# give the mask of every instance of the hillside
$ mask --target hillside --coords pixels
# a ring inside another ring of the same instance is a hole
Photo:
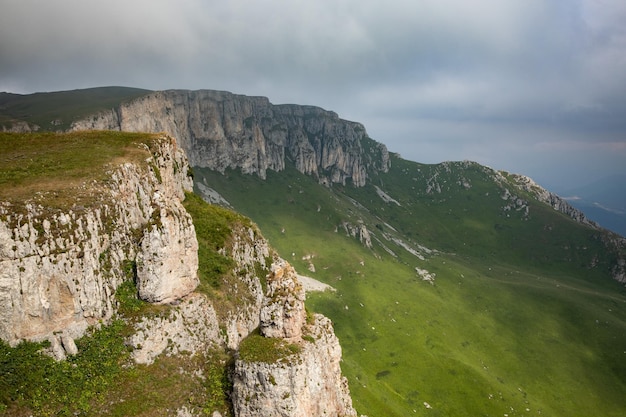
[[[129,131],[166,132],[175,136],[193,165],[194,191],[205,199],[233,208],[253,220],[278,253],[299,271],[332,286],[337,290],[308,296],[307,308],[330,317],[343,349],[342,371],[347,375],[355,410],[370,417],[418,415],[491,416],[505,415],[622,416],[626,407],[626,370],[624,359],[626,340],[626,242],[621,237],[598,226],[558,196],[534,184],[531,179],[465,161],[426,165],[404,160],[370,138],[361,124],[340,119],[337,114],[311,106],[272,105],[267,98],[236,95],[227,92],[175,90],[149,93],[74,121],[72,129],[103,129]],[[275,385],[265,380],[257,383],[270,391]],[[280,399],[280,393],[264,391],[267,398]],[[213,277],[223,276],[219,267]]]
[[[174,139],[164,134],[134,134],[104,131],[69,133],[0,133],[0,379],[0,416],[88,415],[93,416],[216,416],[277,415],[286,411],[295,416],[355,416],[347,384],[340,370],[341,348],[328,318],[305,311],[305,293],[292,267],[276,255],[251,221],[232,211],[209,205],[191,192],[192,182],[186,157]]]
[[[615,254],[605,249],[606,232],[583,226],[520,190],[505,175],[473,163],[419,164],[393,157],[389,173],[381,173],[372,183],[361,188],[337,185],[324,186],[292,169],[270,174],[265,181],[230,170],[226,174],[194,168],[196,192],[221,196],[238,210],[255,220],[276,249],[300,270],[337,288],[336,292],[312,297],[310,307],[331,317],[344,349],[344,364],[357,410],[370,416],[437,415],[621,415],[626,406],[626,370],[623,359],[626,336],[626,290],[611,278]]]

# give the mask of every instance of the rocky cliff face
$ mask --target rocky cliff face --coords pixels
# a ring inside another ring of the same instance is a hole
[[[576,221],[596,229],[601,228],[598,224],[587,218],[584,213],[570,205],[568,202],[557,195],[548,191],[536,183],[530,178],[526,176],[517,174],[511,174],[510,177],[516,186],[525,191],[532,193],[538,201],[548,204],[554,209],[567,215]]]
[[[222,172],[227,168],[240,169],[245,173],[256,174],[264,178],[268,169],[278,171],[284,169],[286,159],[292,160],[299,171],[316,176],[322,182],[345,183],[350,180],[355,186],[364,186],[368,177],[368,170],[388,170],[390,162],[386,147],[369,139],[362,124],[340,119],[336,113],[311,106],[287,105],[272,105],[267,98],[236,95],[226,92],[206,90],[196,91],[171,90],[152,93],[122,105],[118,108],[97,114],[73,124],[72,130],[86,130],[90,129],[152,132],[166,132],[178,138],[186,152],[192,166],[208,167]]]
[[[307,325],[303,292],[292,267],[274,254],[255,226],[248,222],[236,221],[220,254],[232,260],[232,270],[225,273],[225,283],[217,296],[208,291],[198,292],[198,242],[192,218],[183,205],[185,194],[192,186],[187,159],[174,140],[165,134],[154,137],[138,151],[146,157],[143,162],[112,163],[102,179],[83,184],[83,193],[91,198],[87,205],[56,208],[39,199],[20,203],[0,203],[0,338],[14,346],[24,340],[51,342],[50,352],[59,360],[79,352],[74,339],[87,335],[89,326],[108,322],[119,311],[118,291],[122,283],[135,279],[140,299],[160,307],[138,317],[125,317],[130,335],[125,339],[135,363],[150,365],[161,355],[210,355],[213,351],[224,355],[239,349],[242,341],[258,328],[268,337],[285,339],[302,346],[302,352],[290,362],[260,365],[239,363],[234,371],[237,386],[257,391],[262,372],[275,372],[282,389],[288,391],[290,398],[262,403],[233,404],[236,416],[259,415],[354,415],[347,385],[339,366],[341,351],[329,320],[320,315]],[[205,415],[207,411],[193,407],[173,405],[179,415]],[[261,390],[254,397],[274,397],[279,394]],[[203,381],[208,376],[195,369],[193,377]],[[237,389],[234,399],[249,394]],[[298,414],[282,414],[290,409]]]
[[[184,296],[197,286],[197,243],[192,219],[181,204],[185,190],[191,189],[192,184],[187,174],[188,165],[183,153],[172,138],[163,136],[155,140],[151,150],[145,149],[147,162],[142,165],[127,163],[113,168],[106,173],[107,181],[85,185],[96,201],[90,207],[78,206],[66,210],[45,206],[35,201],[0,205],[0,337],[12,345],[24,340],[51,340],[54,348],[61,339],[66,349],[73,350],[71,340],[82,335],[88,326],[110,318],[116,309],[114,293],[125,277],[124,269],[129,262],[137,262],[137,275],[141,296],[151,302],[166,303]]]
[[[248,358],[239,358],[235,363],[232,398],[235,414],[239,416],[313,417],[330,416],[356,416],[349,393],[347,381],[340,373],[341,349],[329,319],[321,315],[315,315],[307,322],[304,304],[304,292],[292,267],[284,261],[280,260],[272,265],[272,273],[268,276],[267,291],[261,313],[260,331],[262,336],[279,339],[285,343],[291,343],[293,352],[275,361],[256,360]]]

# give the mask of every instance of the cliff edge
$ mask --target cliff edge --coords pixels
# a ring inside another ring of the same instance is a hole
[[[0,339],[17,350],[23,342],[49,341],[45,352],[62,362],[79,356],[83,340],[114,321],[124,325],[122,351],[128,351],[127,362],[119,358],[132,381],[142,372],[157,372],[165,379],[174,377],[162,373],[164,358],[180,358],[173,372],[176,378],[185,378],[189,386],[176,386],[177,393],[166,408],[154,409],[155,415],[199,416],[208,414],[233,416],[272,415],[330,416],[354,415],[347,383],[339,366],[342,352],[329,320],[317,315],[309,324],[304,306],[304,292],[292,267],[274,253],[251,221],[228,210],[209,205],[190,192],[192,185],[187,158],[174,139],[166,134],[121,134],[114,132],[79,132],[68,134],[5,134],[1,138],[8,147],[0,192]],[[282,344],[298,346],[289,360],[259,364],[239,360],[240,349],[256,337],[280,341],[265,351],[271,355],[282,355]],[[277,365],[285,377],[277,382],[290,396],[279,401],[249,403],[248,396],[275,398],[275,394],[256,384],[263,371],[272,372]],[[133,398],[134,387],[99,405],[102,413]],[[46,415],[57,412],[55,401],[30,404],[29,413]],[[0,403],[0,414],[20,405]],[[143,404],[140,412],[148,412],[153,405]],[[25,166],[27,159],[43,169]],[[111,147],[119,147],[119,152],[107,155]],[[74,402],[60,402],[65,410]]]
[[[74,350],[72,339],[81,337],[89,326],[110,319],[116,309],[114,293],[126,276],[124,270],[130,262],[136,264],[137,284],[141,298],[154,303],[167,303],[180,298],[194,290],[198,284],[198,245],[192,220],[182,205],[185,190],[191,190],[192,182],[187,175],[188,165],[183,152],[170,136],[158,135],[146,141],[138,141],[128,145],[138,162],[129,162],[103,167],[102,179],[40,193],[27,200],[2,201],[0,207],[0,337],[12,345],[24,340],[51,340],[53,348],[61,344],[67,350]],[[63,356],[63,349],[55,349],[57,356]],[[85,140],[97,139],[92,135],[85,135]]]
[[[363,186],[368,178],[368,171],[374,170],[387,171],[390,163],[388,152],[385,146],[370,139],[362,124],[340,119],[336,113],[312,106],[288,105],[272,105],[266,97],[250,97],[221,91],[205,90],[192,91],[182,90],[170,90],[151,93],[123,104],[116,108],[93,115],[73,123],[72,130],[116,130],[134,132],[166,132],[177,138],[186,152],[192,166],[206,167],[223,172],[226,168],[240,169],[247,174],[256,174],[265,179],[267,170],[283,170],[287,159],[291,161],[299,171],[316,176],[320,182],[345,183],[349,181],[356,186]]]

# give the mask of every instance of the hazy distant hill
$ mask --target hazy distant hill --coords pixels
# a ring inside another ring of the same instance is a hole
[[[589,218],[597,222],[602,226],[621,234],[622,236],[626,236],[626,174],[607,177],[586,185],[563,191],[562,194],[572,205],[585,212]]]

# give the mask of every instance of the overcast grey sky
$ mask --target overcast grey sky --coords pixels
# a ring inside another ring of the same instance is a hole
[[[27,93],[113,85],[140,87],[153,90],[174,88],[226,90],[241,94],[266,96],[274,103],[312,104],[336,111],[341,117],[362,122],[371,136],[405,158],[423,163],[469,159],[500,169],[526,174],[548,187],[563,188],[577,181],[589,182],[604,175],[626,171],[626,1],[622,0],[275,0],[55,0],[0,0],[0,91]]]

